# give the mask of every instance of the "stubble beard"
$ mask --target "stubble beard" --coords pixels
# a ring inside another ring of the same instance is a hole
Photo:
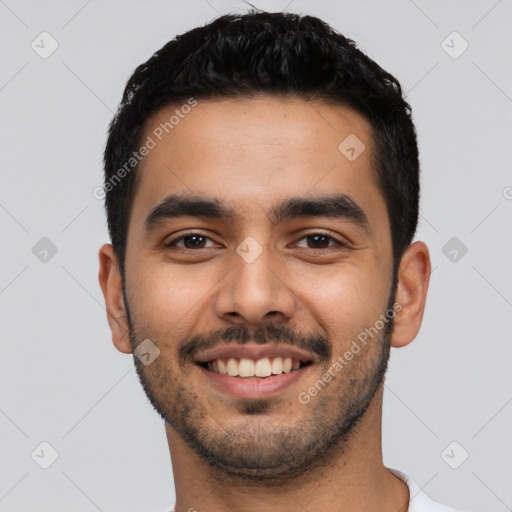
[[[339,372],[337,376],[306,405],[298,405],[300,411],[307,411],[300,420],[287,424],[286,420],[298,411],[295,407],[277,425],[275,420],[264,421],[275,411],[279,410],[282,417],[283,403],[274,399],[238,399],[231,403],[241,419],[230,426],[221,425],[219,419],[208,413],[199,396],[187,387],[187,376],[192,368],[178,376],[171,373],[161,357],[146,367],[138,358],[134,357],[135,368],[141,385],[154,409],[181,437],[190,448],[220,476],[241,480],[247,485],[279,486],[321,466],[329,465],[333,459],[346,451],[372,401],[381,390],[388,364],[393,323],[392,318],[378,335],[370,341],[365,359],[358,363],[356,359],[363,356],[363,350]],[[138,333],[125,296],[130,338],[133,349],[145,337]],[[333,362],[329,361],[318,375],[323,375]],[[388,310],[392,305],[394,300],[388,300]]]

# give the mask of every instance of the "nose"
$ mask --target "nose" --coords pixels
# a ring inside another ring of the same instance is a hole
[[[233,254],[233,267],[219,284],[220,288],[215,297],[215,311],[218,317],[236,324],[250,324],[250,326],[257,326],[264,323],[285,322],[292,318],[296,305],[296,298],[287,281],[287,276],[284,271],[279,271],[280,265],[272,257],[270,249],[265,249],[254,261],[246,260],[237,253]]]

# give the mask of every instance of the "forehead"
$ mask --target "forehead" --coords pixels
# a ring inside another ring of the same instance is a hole
[[[141,142],[152,140],[152,147],[139,166],[137,189],[133,205],[132,216],[143,215],[170,194],[178,193],[220,198],[234,206],[241,215],[255,206],[259,209],[288,197],[292,197],[343,193],[368,206],[375,201],[383,203],[372,164],[373,142],[371,136],[371,125],[363,116],[346,107],[301,99],[265,96],[251,99],[200,100],[192,107],[174,104],[160,110],[147,121]]]

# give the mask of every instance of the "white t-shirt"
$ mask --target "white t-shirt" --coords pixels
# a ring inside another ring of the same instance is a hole
[[[408,485],[410,494],[410,498],[408,512],[458,512],[452,508],[441,504],[430,499],[421,489],[418,484],[401,472],[395,469],[387,468],[391,471]]]
[[[408,512],[458,512],[454,509],[441,504],[430,499],[413,480],[408,477],[403,473],[395,469],[387,468],[391,471],[408,485],[410,493],[410,498]],[[168,512],[174,512],[173,508]]]

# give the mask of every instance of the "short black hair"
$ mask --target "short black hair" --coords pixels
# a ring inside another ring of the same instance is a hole
[[[262,94],[297,97],[308,101],[319,99],[331,104],[346,106],[363,115],[371,123],[373,144],[372,165],[385,200],[390,221],[393,252],[393,270],[395,275],[403,253],[411,243],[417,227],[419,203],[419,166],[416,134],[409,104],[404,100],[399,82],[360,50],[354,41],[344,36],[316,17],[280,12],[251,11],[245,14],[224,15],[207,24],[177,36],[166,44],[144,63],[138,66],[126,84],[122,100],[109,127],[104,157],[105,183],[105,204],[109,231],[116,256],[123,276],[126,244],[131,208],[136,188],[137,153],[145,124],[149,117],[165,106],[199,100],[231,98],[252,98]]]

